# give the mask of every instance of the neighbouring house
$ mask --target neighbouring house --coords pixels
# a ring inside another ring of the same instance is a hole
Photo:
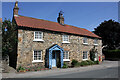
[[[22,67],[28,66],[32,66],[41,65],[41,66],[50,68],[55,67],[62,67],[64,62],[69,65],[71,65],[72,60],[75,59],[79,61],[80,62],[86,60],[90,60],[90,51],[95,45],[95,47],[98,51],[98,56],[101,56],[102,54],[102,42],[101,37],[100,37],[93,33],[85,29],[65,24],[64,23],[64,19],[63,14],[61,11],[57,19],[58,22],[54,22],[45,20],[28,17],[24,16],[18,15],[18,10],[19,10],[18,6],[18,2],[16,2],[13,11],[13,21],[16,25],[16,30],[14,33],[16,34],[16,38],[18,41],[15,45],[15,50],[11,55],[11,67],[13,63],[14,64],[13,68],[17,68],[20,66],[24,66]]]

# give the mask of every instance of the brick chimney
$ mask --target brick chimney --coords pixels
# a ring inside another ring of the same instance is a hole
[[[64,25],[64,21],[63,12],[61,11],[60,10],[58,18],[57,19],[57,20],[59,24]]]
[[[16,1],[15,4],[13,11],[13,15],[16,16],[18,16],[18,9],[19,11],[18,5],[18,1]]]

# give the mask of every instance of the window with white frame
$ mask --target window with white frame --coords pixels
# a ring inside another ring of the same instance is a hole
[[[37,51],[36,49],[34,52],[33,50],[33,62],[38,62],[42,61],[42,50]]]
[[[88,51],[83,51],[83,60],[87,60],[88,58]]]
[[[83,42],[84,44],[88,44],[88,40],[85,36],[83,39]]]
[[[64,51],[63,58],[65,60],[69,60],[69,52],[68,51]]]
[[[34,40],[39,40],[37,41],[42,40],[43,40],[43,32],[39,31],[35,31],[34,34]]]
[[[67,35],[63,35],[63,42],[69,42],[69,36]]]
[[[94,39],[94,45],[97,45],[98,43],[98,39]]]

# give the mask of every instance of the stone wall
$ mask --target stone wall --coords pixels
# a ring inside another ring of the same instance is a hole
[[[80,63],[82,60],[82,52],[85,51],[90,51],[91,47],[92,49],[94,45],[93,42],[93,38],[89,38],[88,41],[88,45],[84,45],[82,42],[83,37],[81,36],[80,36],[69,34],[69,39],[70,43],[66,44],[67,43],[62,43],[62,37],[63,33],[60,33],[48,31],[43,31],[43,38],[44,42],[33,41],[34,39],[34,31],[30,30],[26,30],[18,29],[18,50],[17,55],[18,53],[17,60],[17,67],[21,66],[19,65],[24,66],[33,65],[33,66],[38,64],[42,66],[45,66],[45,57],[46,49],[50,47],[55,44],[57,44],[65,50],[69,51],[69,53],[70,61],[66,63],[70,64],[73,58],[74,59],[75,59],[79,61]],[[32,63],[33,59],[33,50],[42,50],[42,56],[43,62]],[[101,50],[102,43],[100,39],[97,47],[96,45],[96,49],[98,49],[98,52],[99,54],[102,53]]]

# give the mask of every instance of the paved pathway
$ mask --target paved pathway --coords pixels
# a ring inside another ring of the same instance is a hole
[[[105,61],[99,65],[95,65],[83,67],[72,68],[64,69],[57,69],[51,70],[41,71],[33,72],[19,73],[3,73],[2,77],[5,78],[33,78],[40,77],[55,76],[62,75],[71,73],[72,75],[72,73],[83,72],[95,70],[106,69],[107,68],[111,68],[112,67],[113,68],[118,66],[118,61]]]

